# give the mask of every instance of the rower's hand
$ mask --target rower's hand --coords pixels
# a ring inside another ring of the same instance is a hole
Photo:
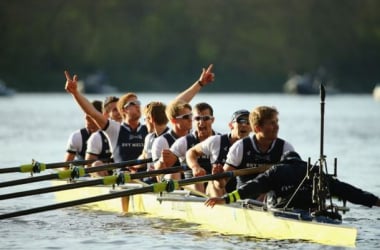
[[[199,166],[198,167],[192,168],[192,172],[194,177],[198,177],[206,175],[206,170],[203,168]]]
[[[172,167],[174,165],[178,158],[177,157],[170,149],[163,149],[161,153],[161,160],[165,165],[167,167]]]
[[[99,171],[94,173],[90,173],[90,176],[94,178],[100,177],[104,177],[109,175],[108,171],[106,170],[102,171]]]
[[[202,71],[201,75],[199,79],[199,80],[201,83],[201,84],[205,85],[209,84],[215,80],[215,75],[212,71],[213,67],[213,64],[210,64],[207,69],[203,68]]]
[[[75,74],[72,78],[70,74],[66,69],[64,72],[64,73],[66,77],[66,81],[65,88],[66,91],[72,94],[77,92],[77,86],[78,76],[76,75]]]
[[[224,172],[223,165],[220,163],[216,163],[212,165],[212,174],[224,173],[222,172]]]
[[[215,206],[217,204],[225,204],[225,200],[223,198],[217,197],[211,197],[213,198],[208,198],[205,202],[204,204],[208,207],[212,207],[211,208]]]
[[[138,172],[138,167],[136,166],[129,166],[128,169],[132,174],[133,172],[133,174]]]

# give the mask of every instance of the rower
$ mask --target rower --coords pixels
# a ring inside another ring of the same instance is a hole
[[[308,164],[302,160],[298,153],[291,151],[285,153],[280,163],[273,166],[265,172],[259,175],[255,178],[242,185],[236,190],[221,197],[217,197],[209,198],[205,203],[206,206],[213,206],[217,204],[227,204],[239,200],[258,196],[259,194],[273,191],[273,196],[269,205],[270,207],[281,208],[287,208],[300,209],[308,211],[318,210],[318,205],[313,199],[313,178],[304,179],[308,171]],[[329,188],[329,195],[357,204],[363,205],[369,207],[376,206],[380,207],[380,202],[379,198],[373,194],[341,181],[326,174],[327,185]],[[318,172],[318,168],[314,166],[309,171]],[[303,185],[299,187],[302,181]]]
[[[97,132],[98,128],[96,124],[90,116],[86,114],[85,117],[85,127],[81,129],[74,131],[70,136],[67,143],[67,148],[65,156],[65,161],[73,161],[74,159],[79,160],[85,160],[85,155],[87,148],[87,141],[92,133]],[[95,100],[91,102],[93,108],[100,112],[101,112],[102,108],[102,102],[98,100]]]
[[[249,110],[238,110],[233,113],[231,121],[228,124],[231,132],[221,135],[214,135],[197,144],[188,150],[186,154],[186,161],[188,165],[192,170],[195,177],[206,175],[206,171],[198,164],[198,158],[204,155],[208,156],[212,165],[212,173],[223,172],[223,164],[225,163],[228,151],[231,145],[238,140],[246,137],[252,131],[249,122]],[[206,194],[213,196],[219,196],[224,194],[225,192],[224,188],[220,188],[218,185],[219,182],[210,181],[207,186]],[[234,177],[227,182],[226,191],[230,192],[236,189],[236,178]]]
[[[243,139],[233,144],[229,150],[226,161],[223,167],[224,171],[230,171],[247,168],[253,168],[258,166],[258,164],[273,164],[279,162],[283,154],[287,151],[294,151],[294,147],[287,141],[278,137],[279,128],[278,119],[278,112],[276,108],[267,106],[258,106],[250,112],[249,118],[249,122],[254,134]],[[258,175],[237,176],[237,188]],[[224,179],[220,180],[218,184],[220,188],[224,188],[228,180]]]
[[[213,108],[208,103],[202,102],[195,105],[192,114],[188,113],[181,116],[177,116],[175,120],[185,120],[184,124],[191,126],[191,117],[193,121],[194,130],[190,133],[182,137],[177,139],[171,146],[169,150],[163,151],[162,156],[160,159],[160,164],[166,167],[174,166],[176,162],[180,162],[182,164],[186,164],[186,153],[188,149],[189,149],[198,143],[205,140],[211,136],[216,134],[212,127],[213,121],[214,123]],[[198,158],[198,162],[205,170],[208,175],[212,173],[212,168],[210,160],[208,156],[204,155]],[[205,185],[201,183],[198,183],[193,185],[189,185],[189,188],[193,189],[200,192],[205,193]],[[191,170],[185,172],[184,178],[192,178],[193,176]]]
[[[90,166],[100,166],[106,163],[99,159],[105,160],[104,159],[111,161],[112,155],[112,151],[109,140],[104,131],[100,129],[92,134],[88,140],[87,143],[86,160],[97,160]],[[102,112],[105,117],[112,120],[116,121],[120,123],[122,120],[119,112],[117,108],[117,103],[119,98],[115,96],[108,96],[103,103]],[[95,177],[100,176],[113,175],[112,169],[107,171],[102,171],[93,173],[90,175]]]

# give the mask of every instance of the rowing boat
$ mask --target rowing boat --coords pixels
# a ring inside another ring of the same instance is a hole
[[[297,240],[306,241],[328,245],[355,247],[357,232],[356,228],[341,224],[326,222],[322,222],[304,217],[300,218],[300,214],[294,212],[265,209],[264,207],[247,202],[237,203],[226,205],[220,205],[210,208],[204,205],[205,198],[197,196],[191,195],[189,191],[183,190],[177,190],[170,193],[163,192],[158,194],[150,193],[140,194],[96,202],[80,206],[86,209],[97,210],[120,213],[133,213],[144,214],[144,216],[171,219],[180,219],[186,222],[199,224],[199,228],[224,234],[241,235],[257,238],[283,240]],[[67,190],[55,193],[57,201],[62,202],[98,195],[107,194],[111,192],[118,192],[127,189],[141,188],[143,184],[134,184],[132,183],[119,186],[113,189],[106,186],[94,186],[71,190]],[[62,184],[62,181],[53,181],[53,185],[57,185]]]

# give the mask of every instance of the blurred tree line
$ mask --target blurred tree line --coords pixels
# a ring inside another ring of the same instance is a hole
[[[316,0],[233,0],[165,0],[160,1],[122,0],[0,0],[0,78],[19,91],[63,91],[65,80],[63,70],[67,69],[81,78],[98,71],[106,72],[111,83],[122,91],[151,92],[178,92],[198,78],[202,68],[211,63],[215,65],[216,83],[204,90],[215,92],[280,92],[284,83],[291,74],[313,73],[322,68],[327,74],[326,78],[342,91],[359,93],[370,92],[380,77],[377,68],[380,63],[380,0],[344,0],[340,1]]]

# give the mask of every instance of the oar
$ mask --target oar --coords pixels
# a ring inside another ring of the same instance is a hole
[[[119,175],[107,176],[103,178],[96,179],[87,181],[83,181],[67,184],[37,189],[17,192],[6,194],[0,195],[0,200],[10,199],[15,198],[46,193],[67,190],[84,187],[99,185],[104,185],[123,184],[126,182],[130,182],[131,179],[141,179],[147,177],[155,176],[163,174],[175,173],[177,172],[187,170],[186,166],[177,166],[179,167],[174,167],[157,170],[148,171],[144,172],[140,172],[132,174],[130,173],[120,173]]]
[[[93,159],[91,160],[81,160],[71,161],[52,163],[42,163],[34,160],[33,159],[31,164],[26,164],[16,167],[0,168],[0,175],[1,173],[5,173],[22,172],[20,173],[27,172],[38,173],[47,169],[52,169],[65,167],[71,165],[84,165],[95,162],[96,161],[100,159]],[[104,159],[100,161],[106,162],[111,161],[108,159]]]
[[[0,215],[0,220],[5,219],[26,215],[30,214],[43,212],[47,211],[90,203],[122,197],[127,196],[141,194],[151,192],[157,193],[167,191],[172,191],[178,187],[217,179],[244,175],[255,174],[263,172],[269,168],[269,165],[266,165],[255,168],[251,168],[226,172],[217,174],[176,181],[156,183],[145,187],[110,193],[102,195],[91,197],[70,201],[55,204],[39,207],[23,210],[5,214]]]
[[[5,187],[17,185],[30,183],[42,181],[55,179],[59,179],[78,178],[83,176],[88,173],[92,173],[107,170],[128,166],[141,164],[145,163],[152,162],[152,157],[147,159],[141,159],[126,161],[118,163],[105,164],[99,166],[86,168],[80,167],[75,167],[72,169],[60,171],[57,173],[50,174],[34,177],[20,179],[3,182],[0,183],[0,187]]]

